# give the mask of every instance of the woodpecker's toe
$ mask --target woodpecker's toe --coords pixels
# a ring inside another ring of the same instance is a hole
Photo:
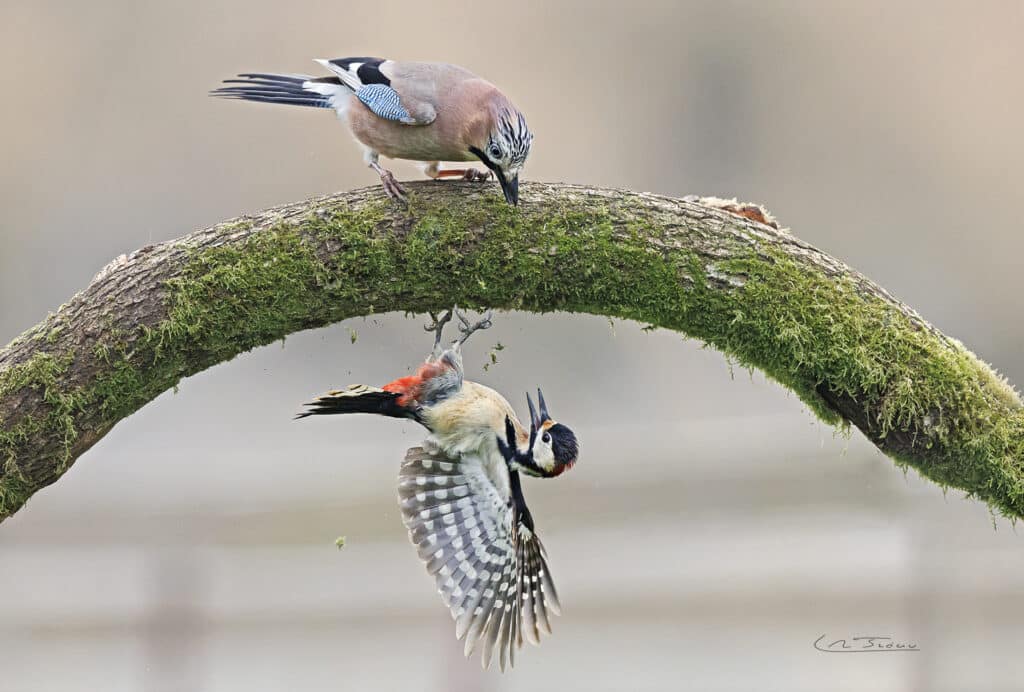
[[[475,323],[471,323],[467,317],[460,311],[455,308],[455,314],[462,324],[458,329],[462,334],[458,341],[459,345],[463,344],[476,331],[489,329],[492,325],[493,310],[489,310]]]

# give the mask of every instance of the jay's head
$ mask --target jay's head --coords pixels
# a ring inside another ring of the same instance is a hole
[[[529,129],[523,115],[513,108],[501,108],[495,110],[492,119],[492,125],[486,133],[486,139],[470,147],[470,152],[481,160],[484,165],[494,173],[500,184],[507,202],[514,205],[518,203],[519,172],[528,157],[534,134]]]
[[[518,446],[511,420],[506,419],[506,441],[499,440],[499,448],[508,461],[515,464],[516,469],[533,476],[550,478],[558,476],[575,465],[579,452],[579,445],[576,436],[568,427],[553,420],[549,413],[542,393],[538,388],[539,413],[528,393],[527,397],[531,420],[531,426],[528,445],[525,451]]]

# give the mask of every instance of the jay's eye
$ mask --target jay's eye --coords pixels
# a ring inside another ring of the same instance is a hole
[[[543,442],[548,443],[550,443],[551,439],[551,437],[549,433],[545,432],[542,437]]]
[[[501,150],[495,145],[491,145],[488,152],[492,159],[501,159]]]

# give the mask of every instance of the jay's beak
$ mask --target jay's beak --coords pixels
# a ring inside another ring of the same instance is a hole
[[[497,163],[492,161],[478,147],[472,146],[469,149],[470,153],[474,155],[494,173],[501,187],[506,200],[510,204],[517,205],[519,197],[519,185],[518,172],[510,179],[506,177],[505,173]]]
[[[518,204],[519,194],[519,183],[518,172],[512,179],[506,179],[505,175],[499,171],[497,175],[500,184],[505,197],[506,201],[514,206]]]

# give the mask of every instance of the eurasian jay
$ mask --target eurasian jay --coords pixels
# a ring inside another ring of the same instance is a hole
[[[388,196],[403,201],[405,193],[392,174],[377,163],[380,156],[425,162],[424,173],[431,178],[460,177],[467,180],[485,181],[493,171],[508,202],[514,205],[518,203],[518,174],[529,154],[533,136],[522,113],[493,84],[458,66],[442,63],[390,61],[365,56],[316,61],[334,74],[326,77],[257,73],[240,74],[238,79],[224,80],[227,85],[212,91],[211,95],[233,99],[334,109],[364,149],[364,160],[379,176]],[[490,170],[482,171],[472,168],[440,169],[441,161],[463,162],[479,160]]]

